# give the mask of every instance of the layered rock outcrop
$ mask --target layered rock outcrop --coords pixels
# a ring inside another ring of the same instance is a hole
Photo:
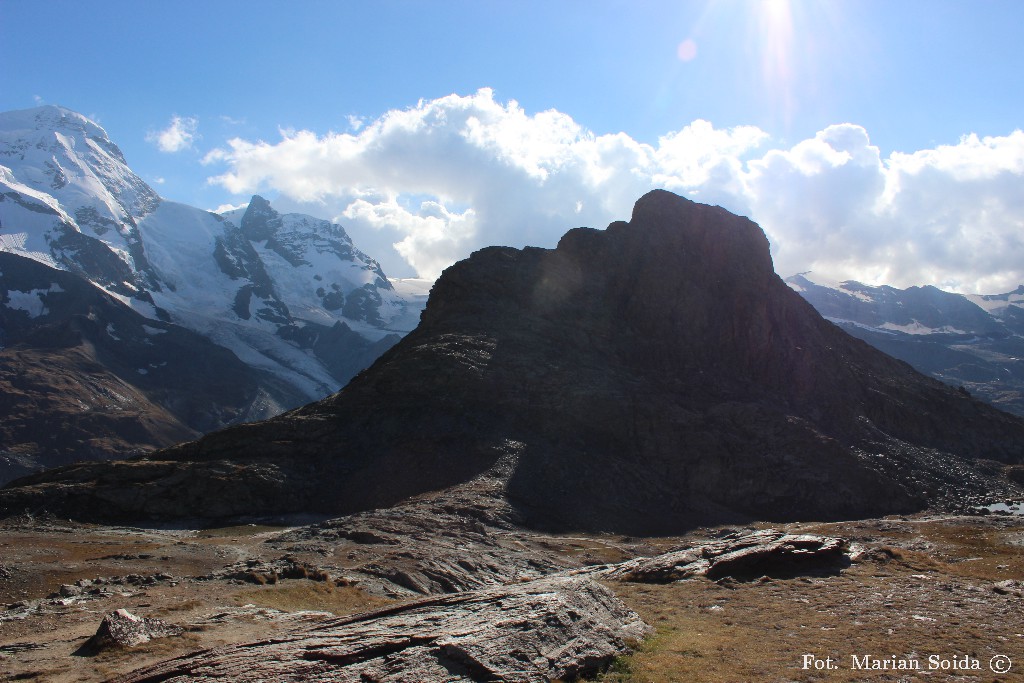
[[[348,682],[371,680],[397,683],[407,681],[503,681],[523,683],[576,679],[602,670],[631,643],[647,635],[650,629],[607,589],[585,578],[559,577],[428,599],[317,625],[310,629],[256,642],[199,652],[164,662],[116,679],[120,683],[141,683],[161,681],[238,681],[305,680]]]
[[[388,506],[413,495],[454,486],[506,462],[504,496],[528,526],[662,533],[716,520],[867,517],[960,503],[971,496],[1020,494],[1018,486],[1002,476],[1003,465],[1024,462],[1024,421],[973,400],[854,339],[823,319],[774,273],[766,237],[750,220],[660,190],[640,198],[629,222],[613,222],[607,230],[571,229],[554,250],[490,247],[447,269],[435,285],[419,326],[338,394],[265,422],[231,428],[131,463],[85,465],[36,476],[0,493],[0,507],[9,511],[40,505],[85,518],[220,516],[289,511],[348,513]]]
[[[733,533],[724,539],[682,549],[653,557],[643,557],[602,568],[583,570],[587,573],[609,579],[642,583],[668,583],[700,577],[719,579],[727,577],[735,579],[753,579],[767,576],[790,577],[802,574],[837,574],[851,563],[851,549],[849,541],[843,538],[788,534],[774,530],[764,530],[751,533]]]

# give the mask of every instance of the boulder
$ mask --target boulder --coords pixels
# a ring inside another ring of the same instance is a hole
[[[182,627],[154,618],[145,618],[134,615],[124,608],[106,614],[97,631],[87,643],[85,648],[94,652],[113,647],[126,648],[137,646],[155,639],[182,635],[185,631]]]

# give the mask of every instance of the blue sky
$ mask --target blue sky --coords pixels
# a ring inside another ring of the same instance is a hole
[[[907,285],[931,283],[968,291],[1015,287],[1024,276],[1021,246],[1021,142],[1013,134],[1024,125],[1024,50],[1019,48],[1024,2],[721,0],[686,2],[263,2],[113,2],[0,0],[0,111],[57,103],[96,119],[122,149],[133,169],[167,198],[209,208],[243,202],[256,190],[290,208],[337,219],[395,275],[434,275],[445,265],[490,242],[551,246],[564,229],[624,217],[641,191],[658,185],[750,215],[768,231],[779,272],[812,269],[825,275]]]

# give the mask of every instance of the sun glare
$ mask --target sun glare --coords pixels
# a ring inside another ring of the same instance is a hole
[[[773,98],[778,98],[777,104],[781,106],[783,115],[788,122],[793,117],[795,104],[793,96],[794,76],[793,52],[794,30],[792,7],[790,0],[763,0],[758,4],[755,29],[759,33],[761,69],[763,82]]]
[[[849,43],[857,24],[842,16],[839,3],[822,0],[706,0],[699,17],[689,26],[676,47],[676,56],[680,62],[703,62],[699,68],[714,70],[723,78],[731,78],[726,66],[733,68],[734,84],[744,95],[757,101],[763,120],[770,120],[780,128],[787,129],[799,118],[804,107],[821,109],[820,99],[830,91],[830,84],[822,81],[820,75],[831,71]]]

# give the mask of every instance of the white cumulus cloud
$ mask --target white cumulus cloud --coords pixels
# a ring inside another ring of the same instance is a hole
[[[244,202],[236,204],[226,203],[219,205],[215,208],[208,211],[219,214],[228,212],[247,207],[248,202]]]
[[[209,179],[234,193],[277,192],[277,203],[337,220],[394,275],[404,268],[427,278],[474,250],[491,244],[553,246],[567,229],[581,225],[603,227],[612,220],[628,218],[635,199],[658,186],[750,217],[761,224],[771,240],[777,271],[784,276],[809,269],[829,277],[899,285],[934,284],[963,291],[1008,291],[1024,280],[1024,133],[1017,131],[1003,137],[966,136],[955,144],[883,158],[863,127],[842,122],[788,147],[773,146],[770,134],[753,126],[719,128],[702,119],[664,135],[652,146],[623,133],[596,135],[559,110],[529,113],[515,102],[500,103],[489,88],[471,95],[425,100],[406,110],[393,110],[344,134],[283,130],[277,143],[236,138],[205,156],[204,163],[224,165],[224,172]]]
[[[1017,131],[1003,137],[964,136],[958,143],[908,154],[894,153],[884,160],[864,129],[850,124],[834,125],[787,150],[774,150],[749,163],[745,179],[751,217],[760,222],[771,237],[778,271],[813,270],[835,279],[855,279],[870,283],[903,286],[930,284],[967,292],[1001,292],[1016,288],[1024,279],[1024,133]]]
[[[160,151],[171,153],[182,151],[191,148],[193,143],[198,136],[198,119],[194,117],[182,117],[174,115],[168,127],[162,130],[149,133],[146,137],[147,141],[156,144]]]

